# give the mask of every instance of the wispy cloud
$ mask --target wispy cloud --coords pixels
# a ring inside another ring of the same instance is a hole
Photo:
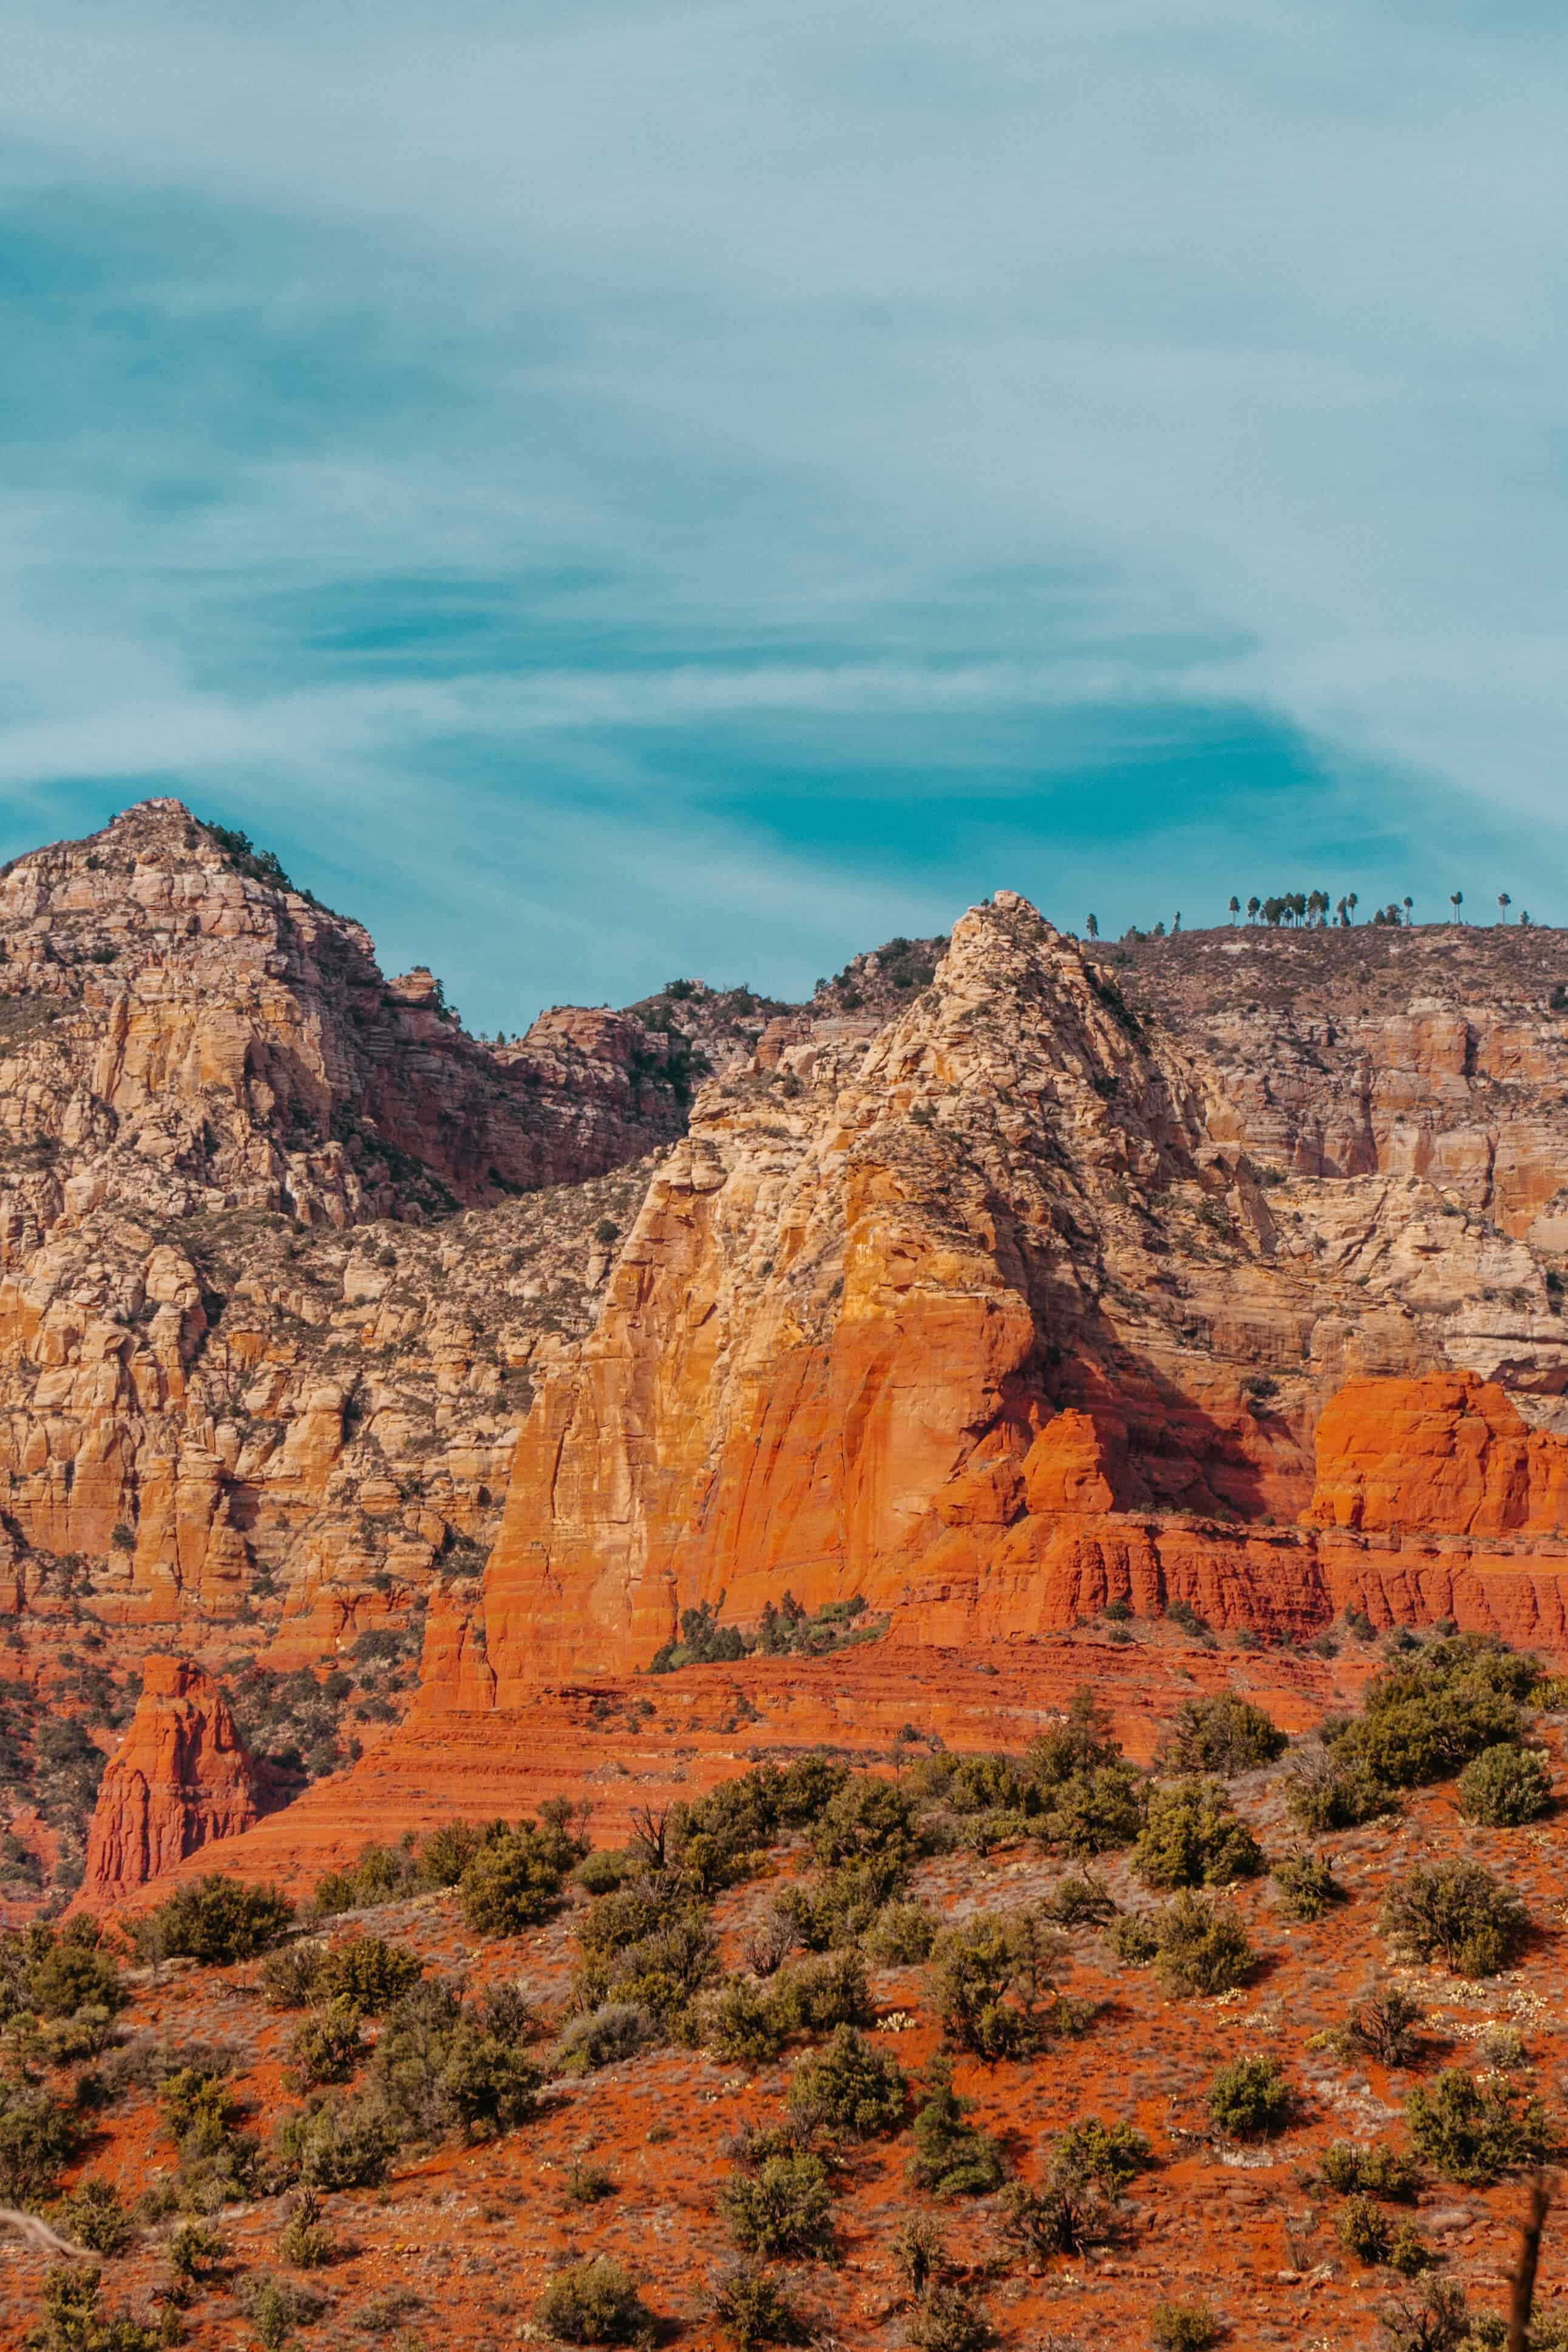
[[[538,997],[617,994],[715,955],[791,988],[884,929],[921,927],[1005,878],[1112,924],[1297,877],[1421,896],[1506,886],[1568,915],[1564,314],[1554,295],[1568,212],[1568,26],[1538,8],[1388,0],[1302,10],[1280,0],[991,0],[941,15],[881,0],[547,5],[274,6],[242,22],[180,0],[16,1],[0,95],[9,243],[0,257],[6,464],[0,477],[0,771],[12,845],[170,783],[346,881],[392,958],[436,953],[475,1017],[512,1025]],[[476,898],[524,910],[504,956],[479,944]]]

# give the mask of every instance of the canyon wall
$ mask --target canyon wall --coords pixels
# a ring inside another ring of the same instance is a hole
[[[869,1041],[824,1021],[778,1024],[746,1069],[704,1090],[689,1133],[661,1165],[582,1348],[549,1372],[518,1442],[501,1530],[476,1606],[448,1597],[427,1645],[424,1705],[516,1702],[551,1679],[643,1666],[699,1603],[746,1627],[787,1590],[809,1609],[858,1596],[904,1642],[965,1644],[1062,1625],[1116,1599],[1144,1610],[1186,1599],[1218,1624],[1299,1633],[1380,1592],[1412,1597],[1499,1573],[1516,1542],[1558,1530],[1562,1444],[1552,1433],[1568,1359],[1546,1252],[1432,1182],[1436,1149],[1384,1156],[1374,1119],[1361,1172],[1292,1171],[1252,1157],[1219,1067],[1014,894],[963,919],[928,990]],[[1319,1527],[1503,1540],[1501,1552],[1424,1571],[1317,1538]],[[1568,1170],[1563,1121],[1525,1105],[1538,1181],[1512,1202],[1513,1222]],[[1424,1114],[1467,1082],[1451,1023],[1425,1029]],[[1506,1607],[1511,1624],[1553,1622],[1556,1569],[1545,1568]],[[1555,1032],[1545,1029],[1534,1077],[1562,1062]]]
[[[190,1661],[151,1656],[146,1662],[142,1692],[129,1733],[103,1774],[89,1840],[83,1893],[89,1904],[106,1901],[160,1874],[214,1841],[239,1835],[257,1823],[267,1808],[267,1783],[241,1742],[229,1708],[209,1676]]]
[[[861,1601],[889,1659],[1056,1640],[1115,1601],[1148,1615],[1186,1601],[1218,1628],[1300,1639],[1351,1607],[1382,1623],[1448,1617],[1563,1647],[1563,1444],[1568,1431],[1568,1014],[1559,933],[1511,930],[1213,931],[1083,947],[1005,890],[940,940],[889,941],[794,1006],[684,980],[626,1009],[554,1007],[511,1042],[467,1036],[428,971],[383,979],[370,940],[236,837],[158,799],[0,874],[0,1566],[20,1766],[0,1805],[68,1857],[86,1768],[44,1767],[36,1727],[68,1715],[111,1752],[153,1654],[204,1667],[293,1789],[390,1738],[417,1693],[422,1720],[535,1706],[550,1685],[640,1672],[697,1606],[753,1634],[766,1609]],[[147,1829],[111,1766],[91,1865],[107,1886],[172,1850],[178,1807]]]

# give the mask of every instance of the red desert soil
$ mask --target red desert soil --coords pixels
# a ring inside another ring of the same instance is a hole
[[[587,1680],[548,1691],[517,1710],[422,1716],[385,1738],[353,1771],[319,1782],[303,1798],[213,1851],[196,1851],[162,1881],[127,1895],[129,1911],[163,1898],[172,1878],[214,1870],[307,1891],[323,1871],[349,1862],[370,1838],[388,1843],[455,1818],[516,1817],[556,1795],[591,1802],[595,1843],[620,1843],[635,1809],[695,1796],[759,1759],[821,1745],[869,1763],[892,1758],[905,1725],[936,1735],[953,1750],[1022,1749],[1089,1681],[1129,1757],[1146,1763],[1182,1698],[1233,1688],[1267,1709],[1286,1731],[1304,1731],[1333,1708],[1352,1706],[1380,1661],[1375,1651],[1348,1642],[1332,1662],[1311,1654],[1210,1649],[1169,1627],[1140,1625],[1121,1646],[1097,1630],[996,1647],[981,1657],[876,1642],[821,1659],[751,1658],[733,1665],[686,1668],[675,1675]]]
[[[1234,2346],[1367,2346],[1389,2282],[1346,2257],[1331,2229],[1337,2201],[1312,2184],[1313,2164],[1329,2139],[1402,2138],[1401,2099],[1438,2064],[1469,2062],[1490,2024],[1518,2027],[1531,2082],[1558,2099],[1568,1979],[1563,1890],[1568,1822],[1511,1832],[1473,1830],[1457,1818],[1452,1787],[1413,1796],[1401,1819],[1323,1838],[1350,1898],[1311,1927],[1284,1921],[1263,1878],[1235,1890],[1264,1963],[1245,1992],[1168,2003],[1146,1972],[1117,1966],[1096,1933],[1075,1932],[1066,1989],[1103,2004],[1088,2033],[1016,2064],[959,2061],[956,2080],[1023,2179],[1034,2178],[1043,2138],[1088,2115],[1134,2121],[1155,2145],[1157,2167],[1133,2185],[1134,2232],[1124,2248],[1038,2265],[1005,2256],[993,2208],[916,2198],[903,2180],[908,2137],[849,2149],[839,2185],[837,2261],[785,2265],[789,2286],[824,2344],[894,2346],[906,2316],[889,2250],[894,2228],[916,2208],[935,2214],[1006,2345],[1020,2347],[1144,2346],[1150,2306],[1162,2294],[1201,2295],[1226,2318]],[[689,2352],[728,2342],[704,2315],[706,2289],[731,2254],[713,2199],[737,2128],[780,2115],[789,2061],[749,2069],[670,2047],[575,2083],[555,2082],[541,2116],[502,2140],[402,2166],[389,2188],[326,2200],[341,2255],[308,2280],[329,2298],[330,2311],[299,2342],[473,2351],[533,2337],[532,2300],[562,2256],[613,2252],[638,2275],[653,2309]],[[1428,2042],[1412,2074],[1342,2059],[1317,2041],[1387,1961],[1375,1926],[1380,1891],[1392,1874],[1440,1850],[1469,1853],[1503,1874],[1528,1900],[1533,1936],[1521,1967],[1479,1984],[1405,1970],[1427,2008]],[[137,1981],[130,2022],[183,2042],[199,2038],[234,2053],[238,2090],[265,2134],[280,2103],[280,2049],[293,2023],[264,2006],[254,1965],[213,1971],[174,1963]],[[547,2016],[559,2011],[583,1898],[546,1927],[509,1943],[482,1943],[463,1931],[455,1895],[433,1894],[332,1923],[334,1936],[360,1923],[477,1986],[515,1979]],[[1433,2181],[1412,2210],[1417,2225],[1477,2308],[1500,2308],[1524,2193],[1517,2182],[1480,2191]],[[1035,1903],[1064,1873],[1023,1844],[919,1864],[914,1890],[950,1917]],[[1276,2056],[1299,2095],[1298,2115],[1279,2139],[1232,2148],[1212,2139],[1203,2095],[1217,2065],[1247,2052]],[[83,2169],[119,2183],[129,2200],[172,2168],[173,2154],[151,2104],[110,2111]],[[938,2042],[921,1969],[873,1974],[878,2042],[914,2074]],[[19,2345],[37,2292],[43,2259],[14,2243],[0,2257],[0,2343]],[[234,2264],[271,2265],[283,2205],[277,2200],[217,2217]],[[1273,1767],[1232,1783],[1239,1808],[1274,1855],[1293,1843]],[[727,1964],[795,1859],[780,1854],[769,1873],[718,1898]],[[190,2313],[194,2344],[249,2348],[255,2335],[222,2296],[222,2281]],[[135,2306],[167,2273],[147,2247],[104,2267],[109,2297]],[[567,2168],[585,2158],[611,2173],[614,2194],[585,2211],[567,2197]],[[1330,1673],[1314,1662],[1280,1675],[1303,1714],[1327,1695]],[[1242,1661],[1190,1653],[1167,1663],[1209,1688]],[[1568,2252],[1549,2235],[1542,2278],[1548,2305],[1568,2292]],[[986,1696],[1000,1714],[1024,1704],[1027,1684],[1000,1678]],[[1119,1901],[1139,1893],[1121,1856],[1103,1874]],[[1136,1662],[1105,1661],[1133,1704]],[[1563,1725],[1544,1728],[1554,1768],[1563,1769]],[[256,1832],[231,1851],[253,1862],[267,1832]],[[384,2297],[407,2298],[392,2335]],[[870,1674],[857,1679],[866,1713],[876,1704]]]

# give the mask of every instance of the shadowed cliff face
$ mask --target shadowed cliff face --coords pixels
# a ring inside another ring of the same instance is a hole
[[[768,1606],[862,1601],[889,1655],[1050,1634],[1119,1599],[1145,1614],[1186,1600],[1218,1626],[1300,1636],[1351,1606],[1381,1622],[1448,1616],[1565,1647],[1561,1498],[1568,1339],[1557,1306],[1568,1253],[1568,1050],[1556,934],[1429,930],[1197,934],[1086,952],[1007,891],[937,940],[889,943],[796,1008],[684,982],[623,1013],[556,1007],[511,1045],[466,1038],[426,971],[384,981],[368,938],[172,801],[155,801],[0,876],[0,1551],[19,1717],[71,1715],[88,1752],[2,1791],[13,1818],[74,1772],[85,1789],[133,1697],[149,1645],[206,1666],[300,1784],[387,1735],[412,1702],[422,1641],[424,1713],[512,1706],[554,1678],[641,1669],[699,1603],[749,1632]]]
[[[316,1727],[313,1771],[405,1705],[425,1593],[442,1568],[483,1562],[536,1367],[581,1336],[657,1152],[684,1129],[695,1075],[750,1048],[772,1007],[694,985],[632,1015],[558,1007],[513,1045],[492,1049],[463,1034],[429,972],[384,981],[366,933],[290,888],[269,863],[166,800],[131,809],[95,837],[24,856],[0,877],[0,1567],[7,1604],[5,1673],[40,1706],[82,1724],[89,1764],[135,1695],[144,1647],[187,1649],[217,1672],[347,1667],[337,1738]],[[0,1790],[12,1819],[37,1794],[30,1738]],[[80,1862],[70,1824],[38,1849],[46,1866]]]
[[[686,1607],[709,1602],[745,1625],[788,1589],[809,1608],[860,1595],[904,1640],[959,1642],[1063,1623],[1110,1598],[1195,1598],[1222,1624],[1307,1625],[1331,1615],[1344,1576],[1302,1535],[1282,1576],[1276,1540],[1249,1541],[1260,1519],[1343,1524],[1315,1494],[1314,1434],[1325,1404],[1349,1381],[1362,1382],[1330,1425],[1326,1495],[1376,1383],[1452,1368],[1504,1376],[1528,1411],[1550,1421],[1568,1365],[1541,1241],[1511,1236],[1407,1166],[1387,1168],[1372,1122],[1365,1173],[1291,1175],[1239,1141],[1237,1095],[1206,1040],[1184,1037],[1021,901],[1008,892],[960,921],[930,989],[869,1039],[831,1021],[779,1026],[746,1069],[704,1090],[688,1136],[660,1168],[580,1355],[550,1372],[521,1434],[482,1611],[459,1635],[444,1605],[427,1657],[430,1700],[490,1687],[501,1705],[559,1675],[644,1665]],[[1557,1440],[1531,1434],[1505,1393],[1448,1380],[1420,1407],[1438,1451],[1491,1414],[1491,1447],[1534,1450],[1539,1496],[1522,1517],[1460,1512],[1443,1477],[1414,1475],[1403,1525],[1441,1535],[1547,1537],[1557,1525]],[[1535,1020],[1537,1079],[1510,1098],[1532,1136],[1537,1196],[1568,1172],[1568,1134],[1536,1090],[1563,1058],[1550,1021]],[[1427,1116],[1424,1146],[1391,1156],[1440,1161],[1449,1131]],[[1408,1422],[1393,1412],[1371,1444],[1398,1451]],[[1449,1116],[1473,1121],[1477,1104],[1449,1087]]]
[[[205,1672],[190,1662],[153,1656],[147,1661],[142,1694],[128,1734],[102,1777],[88,1847],[83,1893],[89,1904],[105,1901],[164,1872],[216,1840],[238,1835],[254,1825],[276,1798],[240,1738],[228,1706]]]

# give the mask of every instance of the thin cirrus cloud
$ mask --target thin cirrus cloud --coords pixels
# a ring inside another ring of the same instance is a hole
[[[476,1021],[516,1026],[542,1000],[634,994],[684,966],[791,992],[886,931],[928,929],[1003,879],[1031,890],[1060,920],[1212,919],[1233,887],[1536,897],[1538,916],[1565,912],[1561,782],[1567,734],[1563,271],[1568,33],[1542,10],[1458,5],[1290,7],[1276,0],[990,0],[941,16],[882,1],[537,5],[277,5],[246,23],[174,0],[100,0],[67,13],[20,0],[8,17],[1,143],[0,791],[10,849],[162,789],[248,826],[371,920],[390,961],[436,960]]]

